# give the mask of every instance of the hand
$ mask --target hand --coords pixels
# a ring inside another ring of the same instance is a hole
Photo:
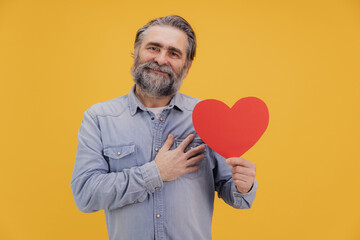
[[[246,193],[250,191],[251,187],[253,186],[256,173],[256,165],[253,163],[245,159],[241,158],[228,158],[225,163],[232,166],[231,170],[232,176],[234,183],[237,188],[238,191],[242,193]]]
[[[191,134],[186,138],[183,141],[177,148],[173,150],[169,150],[174,143],[174,139],[173,135],[169,134],[168,138],[162,147],[159,151],[154,161],[155,161],[163,181],[170,181],[174,180],[180,176],[184,174],[196,171],[199,169],[199,165],[190,166],[203,159],[205,154],[198,154],[205,150],[205,146],[201,145],[191,149],[185,153],[184,152],[187,146],[191,143],[195,136],[194,134]]]

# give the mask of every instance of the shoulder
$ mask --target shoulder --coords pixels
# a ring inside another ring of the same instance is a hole
[[[110,116],[108,115],[116,116],[120,115],[129,108],[128,98],[128,94],[106,101],[97,103],[88,108],[86,111],[87,112],[94,117],[103,116]]]
[[[201,99],[196,98],[180,93],[178,93],[178,97],[180,105],[186,110],[191,111],[194,109],[195,105],[201,101]]]

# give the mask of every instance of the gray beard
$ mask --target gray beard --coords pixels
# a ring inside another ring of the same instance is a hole
[[[151,61],[139,64],[136,58],[131,71],[134,81],[141,89],[143,91],[153,97],[160,97],[171,96],[178,92],[181,86],[183,77],[186,67],[184,67],[178,75],[173,71],[171,67],[166,65],[160,66],[154,61]],[[168,76],[164,76],[148,70],[150,69],[157,70],[168,74]]]

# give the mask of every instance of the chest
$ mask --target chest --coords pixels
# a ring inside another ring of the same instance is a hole
[[[156,155],[163,145],[169,134],[173,135],[175,139],[172,149],[176,148],[189,134],[196,134],[192,122],[191,115],[182,112],[168,111],[163,111],[157,119],[153,113],[141,111],[132,116],[129,112],[114,116],[99,116],[99,125],[103,146],[103,151],[104,157],[108,163],[110,172],[118,172],[136,166],[140,166],[155,159]],[[188,147],[188,148],[197,146],[204,143],[199,139],[195,139]]]

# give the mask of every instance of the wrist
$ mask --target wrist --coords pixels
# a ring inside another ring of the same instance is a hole
[[[236,189],[238,192],[243,194],[248,193],[251,191],[254,185],[254,181],[253,183],[249,189],[248,190],[244,189],[246,190],[242,189],[240,189],[235,183]]]

